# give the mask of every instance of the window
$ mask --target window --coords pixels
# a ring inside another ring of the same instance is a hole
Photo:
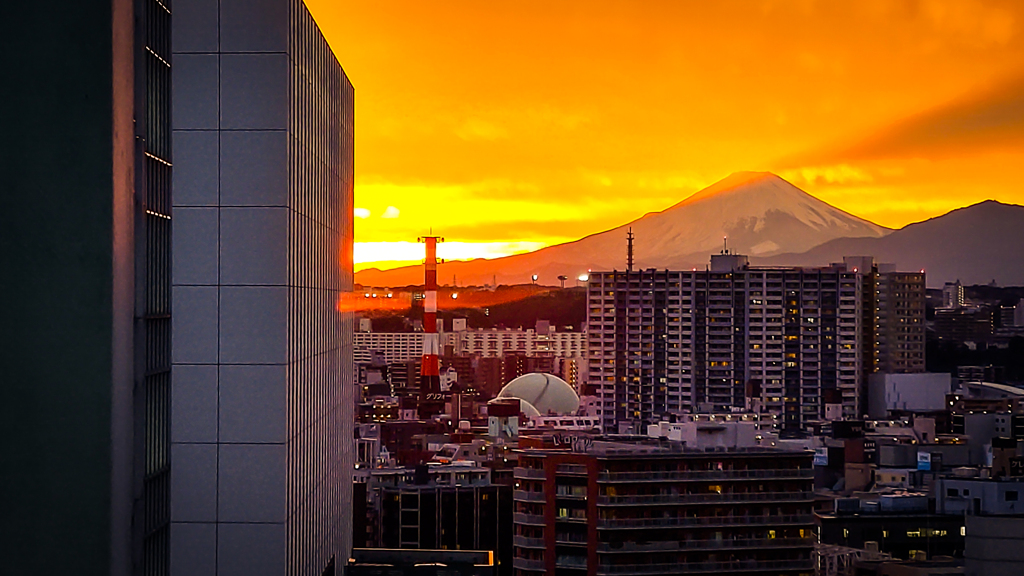
[[[947,490],[947,497],[958,497],[959,493],[958,489],[954,488],[950,488],[948,489]]]
[[[1004,495],[1005,501],[1009,502],[1013,502],[1018,501],[1018,491],[1014,490],[1013,491],[1007,490]]]

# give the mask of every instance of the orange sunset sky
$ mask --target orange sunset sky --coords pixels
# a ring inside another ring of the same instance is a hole
[[[684,1],[680,0],[461,2],[306,0],[356,89],[356,269],[423,258],[415,239],[431,228],[448,239],[439,255],[449,258],[502,255],[575,239],[667,207],[737,170],[770,170],[837,207],[886,226],[898,227],[988,198],[1024,205],[1024,2],[951,0],[765,1]]]

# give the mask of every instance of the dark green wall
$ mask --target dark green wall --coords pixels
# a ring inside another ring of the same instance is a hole
[[[111,1],[41,1],[5,2],[0,14],[0,35],[3,39],[0,97],[0,290],[3,305],[0,346],[0,424],[5,430],[0,451],[0,570],[5,574],[108,574],[110,569],[110,464],[112,257]]]

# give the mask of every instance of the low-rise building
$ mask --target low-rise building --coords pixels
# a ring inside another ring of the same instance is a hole
[[[962,556],[964,548],[963,526],[964,522],[963,516],[951,516],[930,512],[928,495],[921,493],[897,493],[888,494],[873,494],[855,498],[837,499],[833,512],[818,514],[820,543],[862,549],[870,542],[876,542],[880,551],[901,559],[909,559],[920,550],[928,557],[936,555]]]
[[[1013,515],[1024,514],[1024,478],[1003,479],[981,478],[966,478],[946,477],[935,480],[936,513],[962,516],[966,514],[981,515]]]
[[[686,448],[681,442],[589,440],[582,435],[571,450],[522,447],[516,471],[514,559],[516,574],[669,574],[732,573],[811,574],[815,568],[811,556],[814,544],[811,452],[760,448]]]
[[[454,464],[371,470],[366,476],[367,523],[365,540],[373,548],[398,549],[437,549],[492,552],[494,561],[494,575],[512,575],[512,503],[511,486],[492,484],[489,469],[467,461],[459,461]]]

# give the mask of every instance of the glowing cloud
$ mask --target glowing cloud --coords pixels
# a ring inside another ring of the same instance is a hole
[[[432,227],[447,238],[484,246],[459,257],[506,251],[516,241],[548,245],[602,231],[668,207],[737,170],[773,171],[839,208],[894,228],[989,198],[1024,204],[1018,169],[1024,157],[1024,2],[1009,0],[821,2],[817,1],[619,2],[608,0],[521,1],[517,3],[305,0],[360,95],[356,105],[356,202],[368,212],[357,212],[356,239],[380,247],[366,252],[365,262],[392,258],[379,242],[412,241]],[[380,217],[389,205],[402,207],[400,218]]]
[[[387,219],[391,219],[398,218],[400,214],[400,210],[393,206],[388,206],[383,213],[381,217]]]

